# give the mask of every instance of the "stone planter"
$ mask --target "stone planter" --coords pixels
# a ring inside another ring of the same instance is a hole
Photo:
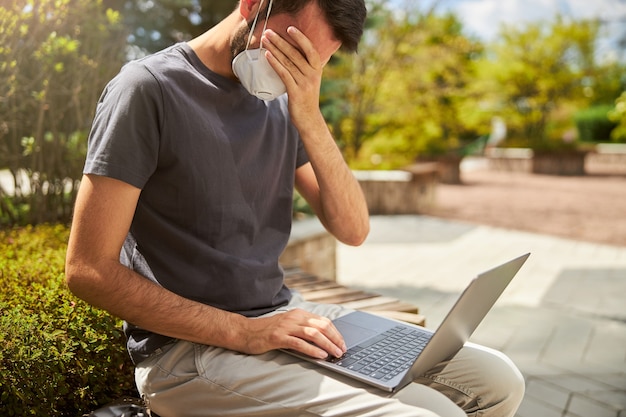
[[[539,174],[573,176],[580,176],[585,175],[585,159],[588,152],[584,151],[544,152],[534,151],[532,159],[532,173]]]
[[[533,151],[528,148],[488,148],[484,151],[488,161],[489,170],[511,172],[531,172],[532,166]]]
[[[457,155],[443,155],[445,156],[427,157],[420,157],[417,162],[428,163],[436,163],[437,165],[438,178],[441,183],[448,184],[462,184],[461,171],[460,167],[463,156]]]
[[[335,238],[328,232],[324,228],[316,217],[294,221],[288,245],[279,260],[282,266],[286,268],[297,267],[303,270],[323,278],[331,280],[336,280],[336,252],[337,242]]]
[[[612,143],[603,143],[601,144],[596,144],[594,152],[589,153],[585,161],[587,173],[591,172],[596,174],[598,173],[612,175],[626,175],[626,144]]]
[[[462,156],[447,156],[437,159],[439,174],[439,178],[442,183],[447,184],[462,184],[460,165],[463,158]]]
[[[418,214],[429,212],[435,205],[435,194],[438,181],[438,173],[437,164],[431,163],[417,163],[403,170],[385,171],[354,171],[354,175],[359,182],[364,194],[370,214],[375,215]]]

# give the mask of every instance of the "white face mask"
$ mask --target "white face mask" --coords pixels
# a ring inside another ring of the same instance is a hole
[[[261,44],[259,49],[248,50],[263,2],[261,1],[248,38],[246,49],[237,55],[232,62],[232,68],[234,73],[249,93],[263,100],[269,101],[274,99],[286,92],[286,87],[278,75],[270,65],[265,56],[265,50]],[[273,1],[274,0],[270,0],[263,30],[265,32]]]

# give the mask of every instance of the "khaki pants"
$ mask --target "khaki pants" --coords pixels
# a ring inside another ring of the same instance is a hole
[[[465,415],[487,417],[513,417],[523,397],[524,381],[519,371],[507,357],[496,351],[469,343],[451,360],[441,363],[427,374],[393,395],[373,388],[278,351],[274,351],[259,355],[247,355],[223,349],[179,340],[162,348],[135,368],[137,387],[151,409],[162,417],[211,416],[379,416],[452,417]],[[301,308],[332,319],[349,312],[339,306],[308,303],[296,294],[290,304],[281,310]]]

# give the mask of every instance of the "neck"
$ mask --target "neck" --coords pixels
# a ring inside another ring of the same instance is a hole
[[[192,48],[204,65],[212,71],[227,78],[235,79],[236,78],[232,70],[232,56],[230,48],[231,40],[231,35],[239,23],[240,15],[235,12],[203,34],[195,38],[188,42],[189,46]]]

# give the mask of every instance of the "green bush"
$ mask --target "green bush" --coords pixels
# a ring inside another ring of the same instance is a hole
[[[125,339],[117,319],[75,298],[64,285],[64,262],[68,230],[65,226],[44,225],[0,232],[0,325],[0,416],[59,416],[78,417],[110,401],[126,395],[135,395],[132,365],[124,348]]]
[[[611,132],[616,127],[616,123],[610,120],[608,116],[609,112],[613,109],[613,106],[607,105],[599,105],[577,112],[574,118],[579,134],[579,139],[584,142],[601,141],[611,141]]]
[[[626,143],[626,90],[616,100],[615,108],[608,115],[609,119],[617,124],[617,127],[612,131],[611,135],[612,139],[616,142],[621,142]]]

